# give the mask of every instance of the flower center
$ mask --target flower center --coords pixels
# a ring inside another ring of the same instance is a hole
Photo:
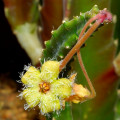
[[[50,90],[50,84],[48,82],[44,82],[40,84],[39,85],[40,89],[39,92],[45,93]]]

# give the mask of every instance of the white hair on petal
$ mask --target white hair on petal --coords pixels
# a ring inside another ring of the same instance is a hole
[[[31,65],[31,63],[28,63],[28,65],[24,65],[24,71],[28,71],[28,70]]]

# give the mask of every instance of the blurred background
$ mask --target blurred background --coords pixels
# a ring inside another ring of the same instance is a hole
[[[80,12],[84,12],[89,11],[96,3],[100,9],[106,8],[113,13],[113,22],[108,25],[103,26],[87,43],[87,47],[81,51],[84,63],[89,74],[94,84],[97,93],[97,97],[91,102],[77,105],[72,105],[73,120],[120,120],[120,98],[119,81],[119,77],[116,73],[113,64],[114,59],[118,55],[120,48],[120,43],[119,45],[120,37],[120,1],[118,0],[1,0],[0,3],[0,66],[0,120],[45,120],[45,117],[39,114],[38,108],[35,110],[25,111],[24,108],[25,101],[20,99],[19,95],[21,90],[22,85],[19,80],[20,80],[20,75],[23,70],[25,65],[31,64],[38,67],[40,66],[39,59],[42,55],[42,50],[45,46],[44,41],[51,39],[51,31],[57,29],[63,20],[69,20],[73,18],[73,16],[80,15]],[[83,80],[82,84],[86,84],[85,79],[81,71],[78,75],[78,83],[82,81],[79,79]],[[82,70],[77,68],[77,63],[73,63],[72,65],[75,71],[80,71]],[[63,114],[64,120],[68,120],[67,119]]]

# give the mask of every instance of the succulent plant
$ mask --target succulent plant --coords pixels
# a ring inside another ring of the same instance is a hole
[[[81,45],[80,44],[78,49],[70,56],[73,56],[71,60],[66,59],[66,56],[74,46],[74,45],[78,44],[78,39],[81,40],[83,35],[79,36],[84,27],[86,23],[97,15],[101,12],[96,5],[92,8],[93,4],[98,4],[102,10],[106,6],[110,11],[110,5],[109,7],[110,1],[108,0],[102,0],[101,2],[97,1],[92,2],[87,0],[86,1],[78,0],[39,0],[41,1],[35,0],[4,0],[5,6],[5,13],[13,31],[18,39],[18,40],[21,45],[26,51],[30,57],[33,64],[36,65],[39,63],[39,57],[40,59],[41,65],[46,63],[47,60],[54,61],[61,61],[62,64],[64,59],[68,61],[61,67],[60,71],[63,70],[59,76],[65,78],[72,73],[77,73],[75,81],[77,84],[81,84],[85,87],[87,85],[86,78],[87,74],[84,78],[85,71],[82,71],[85,68],[80,69],[79,62],[82,67],[82,63],[80,63],[81,58],[77,61],[77,55],[75,53],[81,48],[80,52],[87,72],[92,81],[94,87],[97,95],[94,99],[87,101],[81,104],[73,104],[69,102],[66,102],[64,107],[58,115],[56,112],[51,113],[49,117],[45,119],[50,119],[55,118],[53,119],[59,120],[63,119],[70,120],[74,119],[75,120],[79,119],[84,120],[102,120],[100,119],[107,120],[105,119],[111,120],[115,120],[115,114],[114,109],[117,97],[118,77],[119,74],[116,73],[116,67],[114,67],[117,62],[113,66],[113,61],[115,57],[116,53],[116,49],[117,47],[114,42],[113,38],[114,28],[114,21],[108,25],[106,25],[100,29],[97,27],[98,32],[92,31],[93,35],[88,38],[89,40]],[[88,24],[87,28],[85,32],[91,28],[97,22],[91,22],[91,24]],[[103,23],[104,19],[99,25]],[[66,64],[68,65],[63,69]],[[80,13],[81,11],[86,13]],[[46,50],[41,50],[44,48]]]

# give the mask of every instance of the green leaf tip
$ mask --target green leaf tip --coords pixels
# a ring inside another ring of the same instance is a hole
[[[76,43],[78,39],[80,33],[83,27],[87,21],[89,19],[99,13],[99,10],[97,5],[96,5],[88,12],[80,14],[80,16],[77,16],[73,17],[73,19],[69,21],[65,21],[61,24],[57,30],[52,31],[52,36],[50,40],[46,42],[45,47],[46,45],[46,48],[43,53],[43,55],[41,60],[42,64],[44,60],[48,60],[51,59],[56,60],[60,60],[64,58],[69,51]]]

